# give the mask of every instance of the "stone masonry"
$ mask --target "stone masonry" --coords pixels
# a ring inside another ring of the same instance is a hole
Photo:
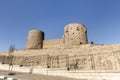
[[[37,30],[31,30],[29,33],[27,43],[27,49],[23,50],[15,50],[12,54],[14,57],[13,63],[14,65],[25,66],[40,66],[50,68],[64,68],[68,70],[90,70],[95,71],[99,70],[104,71],[102,70],[109,71],[120,71],[120,44],[110,44],[112,45],[104,44],[105,45],[88,44],[87,34],[87,30],[83,24],[74,23],[66,26],[65,26],[64,30],[64,34],[63,38],[50,40],[44,40],[44,32]],[[4,52],[0,54],[0,63],[4,64],[8,64],[10,59],[8,55],[4,54],[8,52]]]
[[[88,43],[87,36],[87,31],[86,27],[82,24],[77,23],[73,23],[73,24],[66,25],[64,29],[64,37],[60,39],[46,40],[44,40],[44,32],[37,30],[33,30],[29,31],[28,38],[27,42],[26,49],[36,49],[51,48],[58,47],[68,45],[77,45],[86,44]]]

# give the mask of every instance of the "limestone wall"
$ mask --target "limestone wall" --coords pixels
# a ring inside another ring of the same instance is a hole
[[[13,70],[13,71],[22,72],[28,73],[39,74],[47,75],[58,76],[69,77],[73,78],[77,78],[79,80],[120,80],[120,71],[113,71],[115,72],[111,71],[100,71],[102,70],[98,71],[93,71],[89,70],[85,71],[84,69],[84,71],[78,70],[73,70],[69,71],[65,69],[61,69],[57,68],[58,69],[52,68],[54,69],[48,68],[44,68],[40,66],[28,67],[19,67],[18,65],[14,65]],[[0,64],[0,70],[8,70],[9,66],[5,64],[3,65],[4,64]]]
[[[43,43],[43,49],[48,48],[54,48],[63,46],[63,39],[62,38],[60,39],[47,40],[44,40]]]
[[[39,49],[25,50],[15,50],[13,53],[13,55],[18,56],[30,56],[45,55],[54,55],[52,56],[59,55],[67,55],[71,56],[76,55],[91,54],[97,53],[95,54],[99,53],[97,54],[102,53],[103,53],[103,54],[107,52],[108,53],[109,52],[120,51],[120,44],[116,44],[112,45],[113,44],[103,45],[97,45],[85,44],[87,45],[82,45],[68,46],[64,46],[52,48],[44,49]],[[5,55],[8,53],[6,52],[2,53],[4,52],[0,53],[0,55]]]
[[[28,38],[27,42],[26,49],[42,49],[43,47],[44,33],[44,32],[37,30],[31,30],[30,32],[29,30]]]
[[[69,45],[67,46],[71,45],[75,45],[88,44],[87,34],[87,30],[85,26],[83,24],[75,23],[71,23],[73,24],[69,24],[65,26],[64,30],[64,34],[63,38],[59,39],[48,40],[44,40],[44,32],[39,30],[30,30],[28,34],[27,44],[26,45],[26,49],[39,49],[50,48],[54,48]]]
[[[72,70],[76,69],[79,70],[120,70],[120,49],[119,51],[120,45],[82,45],[80,46],[72,46],[57,48],[52,48],[37,50],[17,50],[13,52],[14,58],[15,56],[14,64],[25,66],[32,66],[30,65],[36,66],[40,66],[52,68],[64,68]],[[9,60],[8,56],[2,55],[0,57],[0,62],[4,61],[5,64],[8,64]]]
[[[88,43],[87,36],[87,30],[83,24],[74,23],[72,24],[66,25],[64,29],[64,40],[65,44],[71,45],[75,45],[86,44]]]
[[[105,70],[116,71],[120,71],[120,51],[116,51],[118,52],[107,53],[103,53],[105,54],[101,53],[91,54],[79,55],[75,55],[71,56],[67,55],[58,55],[54,56],[46,55],[32,56],[20,57],[16,56],[14,62],[13,60],[14,65],[30,66],[39,66],[51,68],[63,68],[71,70]],[[5,57],[1,58],[5,60],[1,60],[4,61],[4,64],[8,64],[9,57]]]

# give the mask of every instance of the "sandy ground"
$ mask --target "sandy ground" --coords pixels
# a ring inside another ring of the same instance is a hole
[[[0,76],[5,76],[18,79],[23,80],[88,80],[86,79],[76,79],[63,77],[57,76],[41,75],[39,74],[32,74],[24,73],[14,72],[17,74],[13,75],[8,75],[9,72],[7,71],[0,70]]]

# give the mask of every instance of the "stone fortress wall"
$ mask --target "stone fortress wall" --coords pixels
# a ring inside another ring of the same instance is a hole
[[[12,53],[14,57],[13,63],[14,65],[27,66],[40,66],[50,68],[63,68],[73,70],[95,70],[93,71],[100,70],[109,70],[120,71],[120,44],[108,45],[102,45],[88,44],[87,35],[87,31],[84,25],[83,25],[75,23],[74,24],[70,24],[65,27],[64,30],[64,37],[60,39],[46,40],[44,40],[44,34],[42,31],[34,30],[33,30],[29,32],[26,50],[16,50]],[[0,63],[7,64],[8,64],[10,59],[9,56],[1,53],[0,56]]]
[[[59,39],[46,40],[43,41],[43,49],[48,48],[52,48],[64,46],[63,42],[63,38]]]
[[[48,40],[44,40],[44,32],[37,30],[33,30],[29,31],[27,43],[26,48],[29,49],[36,49],[51,48],[58,47],[68,45],[75,45],[86,44],[88,43],[87,36],[87,30],[85,26],[82,24],[74,23],[72,24],[66,25],[64,29],[64,37],[60,39]]]
[[[99,45],[85,44],[87,45],[83,45],[79,46],[79,45],[64,47],[66,46],[59,48],[53,48],[43,49],[21,50],[17,50],[13,52],[14,58],[15,56],[14,62],[13,60],[14,65],[31,66],[39,66],[53,68],[63,68],[73,70],[94,70],[92,71],[101,70],[116,71],[120,71],[120,45]],[[8,64],[9,62],[9,57],[4,55],[1,55],[0,58],[0,63]]]
[[[77,24],[73,23],[75,24],[67,24],[69,25],[65,26],[64,31],[64,43],[69,45],[73,45],[86,44],[88,43],[87,36],[87,31],[86,27],[82,24]]]
[[[26,48],[29,49],[42,49],[43,42],[44,38],[44,32],[37,30],[31,30],[30,32],[29,30],[28,41],[27,39],[27,44]]]

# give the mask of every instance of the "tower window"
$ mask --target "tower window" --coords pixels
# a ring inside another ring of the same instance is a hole
[[[82,42],[79,43],[82,44]]]
[[[64,31],[67,33],[69,31]]]
[[[76,30],[79,30],[78,26]]]

